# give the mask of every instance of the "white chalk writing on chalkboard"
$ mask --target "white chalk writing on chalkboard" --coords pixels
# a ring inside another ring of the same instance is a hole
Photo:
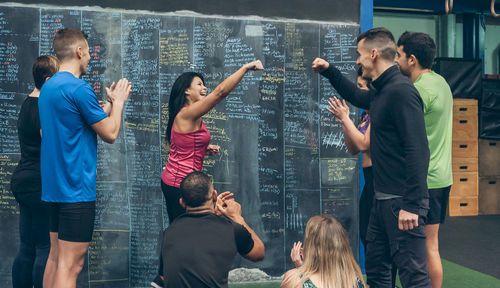
[[[355,184],[357,161],[346,158],[340,127],[323,110],[327,99],[336,93],[329,83],[311,71],[310,64],[315,57],[323,57],[336,64],[342,72],[352,78],[355,74],[355,41],[359,26],[286,21],[265,21],[261,19],[244,19],[208,18],[196,16],[131,13],[88,8],[82,9],[10,7],[0,6],[0,60],[3,65],[0,69],[0,120],[2,132],[0,139],[0,157],[15,157],[0,162],[2,176],[1,191],[8,209],[2,211],[17,213],[14,199],[7,195],[10,174],[19,156],[15,124],[22,99],[33,87],[30,71],[34,56],[53,53],[51,40],[56,30],[66,27],[82,29],[88,36],[91,58],[85,79],[90,83],[99,99],[106,98],[104,87],[124,76],[133,82],[133,94],[125,107],[122,132],[114,145],[98,143],[97,210],[96,233],[90,248],[87,282],[109,281],[119,286],[142,287],[149,283],[157,269],[158,233],[167,223],[159,179],[163,166],[168,158],[164,141],[171,85],[183,71],[198,71],[204,74],[209,92],[244,63],[261,58],[266,71],[248,73],[227,99],[203,118],[215,144],[221,146],[221,154],[207,158],[203,169],[212,176],[218,191],[231,190],[242,204],[244,216],[263,239],[273,255],[256,266],[274,275],[281,275],[287,267],[289,244],[300,239],[309,217],[324,212],[335,214],[354,234],[357,230],[350,224],[357,214],[354,203],[348,201],[358,196]],[[326,190],[340,185],[345,193],[336,198]],[[20,12],[31,17],[16,19]],[[0,265],[0,273],[10,270]],[[1,286],[12,285],[0,281]]]

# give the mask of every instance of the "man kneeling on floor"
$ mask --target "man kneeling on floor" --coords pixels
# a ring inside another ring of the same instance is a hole
[[[180,204],[186,209],[186,213],[178,217],[166,230],[164,234],[162,250],[165,281],[165,287],[228,287],[228,274],[235,256],[237,252],[245,258],[255,262],[263,259],[265,255],[264,243],[246,223],[241,214],[241,205],[232,198],[233,194],[229,192],[224,192],[218,195],[214,189],[210,178],[202,172],[192,172],[180,183],[181,195]],[[226,216],[228,220],[220,215]]]

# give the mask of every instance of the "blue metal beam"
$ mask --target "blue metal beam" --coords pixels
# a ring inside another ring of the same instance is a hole
[[[360,5],[360,32],[364,32],[372,28],[373,28],[373,0],[361,0]],[[365,264],[364,248],[360,240],[359,261],[360,265],[363,272],[365,271],[364,262]],[[360,174],[359,172],[360,178],[360,196],[365,183],[362,167],[361,156],[360,158],[359,164],[360,170]]]
[[[361,0],[360,5],[360,28],[361,32],[363,32],[373,28],[373,0]]]

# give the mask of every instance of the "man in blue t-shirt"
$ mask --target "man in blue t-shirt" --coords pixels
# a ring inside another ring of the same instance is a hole
[[[85,256],[91,240],[94,226],[96,191],[96,169],[97,147],[96,132],[105,142],[112,143],[116,140],[119,132],[123,107],[131,92],[131,83],[126,79],[122,79],[105,89],[110,101],[101,107],[91,86],[79,77],[87,73],[87,66],[90,59],[89,48],[85,34],[78,29],[65,28],[57,32],[53,41],[54,50],[60,62],[59,71],[42,86],[39,102],[39,110],[42,133],[41,160],[42,200],[50,203],[50,232],[51,248],[44,274],[43,287],[76,287],[76,279],[83,266]]]

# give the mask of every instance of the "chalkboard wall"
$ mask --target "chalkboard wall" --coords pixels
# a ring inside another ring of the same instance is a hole
[[[279,21],[250,18],[207,17],[202,15],[171,13],[165,14],[91,8],[27,7],[16,5],[0,6],[0,192],[0,238],[1,244],[0,287],[10,287],[11,264],[18,248],[18,206],[10,191],[10,177],[20,157],[16,126],[20,105],[33,86],[31,67],[36,55],[53,54],[51,46],[54,32],[64,27],[79,28],[89,35],[91,59],[85,79],[91,84],[99,98],[106,98],[104,87],[124,76],[133,83],[133,93],[126,104],[122,129],[115,144],[109,145],[100,141],[98,145],[96,226],[84,269],[78,280],[78,287],[146,287],[157,271],[159,231],[167,226],[168,220],[160,187],[160,175],[168,157],[164,141],[167,121],[169,92],[175,79],[184,71],[198,71],[204,73],[206,85],[210,90],[242,65],[257,58],[263,61],[264,72],[249,72],[230,96],[203,118],[212,136],[212,143],[222,146],[219,155],[205,158],[204,170],[212,176],[217,190],[235,192],[237,201],[242,203],[244,217],[266,244],[266,260],[257,264],[238,258],[234,267],[257,267],[271,275],[278,276],[293,266],[288,255],[294,241],[302,240],[305,226],[311,215],[326,213],[336,216],[348,231],[354,252],[358,251],[358,158],[350,156],[346,151],[340,126],[325,109],[327,98],[337,94],[328,82],[311,71],[311,63],[315,57],[322,57],[334,63],[354,81],[355,76],[356,38],[359,32],[359,25],[304,21]],[[351,108],[353,119],[357,119],[358,109]]]
[[[87,0],[83,5],[123,9],[146,10],[158,12],[173,12],[182,10],[186,10],[209,15],[243,16],[254,15],[265,17],[276,17],[294,19],[318,20],[325,21],[337,21],[359,23],[360,15],[360,0],[335,0],[331,1],[319,0],[247,0],[161,0],[143,0],[139,1],[135,0]],[[49,4],[57,6],[82,6],[82,0],[17,0],[16,2],[28,4]]]

